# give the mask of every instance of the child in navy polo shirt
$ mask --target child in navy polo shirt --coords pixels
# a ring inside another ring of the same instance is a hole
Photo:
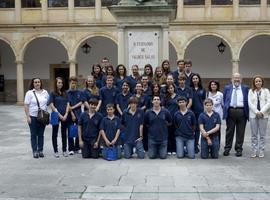
[[[129,108],[124,111],[122,117],[122,125],[123,123],[125,134],[126,132],[124,143],[124,156],[127,160],[128,159],[132,156],[134,146],[136,149],[137,157],[143,159],[145,155],[142,141],[143,137],[143,127],[144,113],[142,109],[138,108],[137,109],[138,99],[135,97],[131,97],[129,100]]]
[[[111,104],[115,105],[116,103],[116,98],[118,93],[118,89],[113,85],[113,76],[109,75],[106,78],[106,86],[102,87],[100,90],[100,99],[99,104],[97,108],[102,115],[105,116],[107,115],[106,110],[106,106],[107,104]],[[100,110],[99,108],[100,106]]]
[[[177,101],[179,106],[180,110],[175,113],[174,118],[174,123],[176,128],[175,133],[176,145],[176,149],[177,157],[182,159],[185,155],[184,146],[186,146],[187,152],[187,156],[192,159],[195,158],[194,143],[195,139],[194,137],[195,131],[196,119],[194,114],[191,110],[187,109],[187,100],[186,98],[182,96],[183,97],[179,97]]]
[[[146,126],[148,127],[148,155],[150,159],[155,159],[158,155],[160,159],[165,159],[167,155],[168,129],[168,125],[172,124],[172,119],[170,114],[168,110],[164,108],[161,108],[160,103],[161,105],[161,101],[159,96],[154,96],[152,102],[154,107],[150,109],[146,112],[144,121]]]
[[[210,149],[211,158],[218,158],[220,145],[219,140],[219,132],[221,124],[221,120],[219,115],[218,113],[213,111],[213,103],[212,99],[208,98],[204,101],[205,112],[201,113],[198,120],[202,137],[201,138],[201,158],[205,159],[209,157],[209,151]]]
[[[129,103],[129,99],[132,95],[129,90],[130,90],[129,84],[128,81],[124,80],[122,86],[121,85],[122,89],[122,93],[119,93],[116,98],[116,107],[118,112],[121,116],[123,115],[123,111],[128,107]]]
[[[185,83],[186,81],[186,76],[182,74],[180,74],[178,78],[179,87],[177,88],[177,92],[175,92],[179,95],[177,96],[182,96],[186,98],[187,100],[187,108],[190,109],[192,105],[193,93],[190,87]]]
[[[82,100],[83,99],[81,91],[77,89],[77,85],[78,81],[77,77],[73,76],[69,78],[70,84],[70,88],[67,92],[69,105],[69,111],[71,115],[70,117],[69,115],[69,123],[73,123],[77,124],[81,114],[81,110]],[[76,152],[79,152],[79,142],[78,137],[75,138],[75,142],[74,139],[69,137],[68,139],[68,143],[69,155],[73,155],[75,151]]]
[[[117,150],[117,156],[119,160],[121,157],[121,148],[119,144],[119,139],[121,122],[119,118],[116,116],[114,114],[115,109],[113,104],[107,104],[106,109],[107,107],[107,116],[102,119],[100,127],[100,132],[103,139],[105,143],[105,147],[102,150],[102,155],[105,160],[106,158],[106,148],[113,146],[116,146]]]
[[[98,99],[91,98],[88,103],[89,103],[89,110],[83,112],[79,120],[79,126],[78,130],[79,140],[79,144],[82,151],[82,157],[85,158],[98,158],[99,152],[99,143],[100,137],[99,130],[101,121],[103,117],[102,115],[95,110],[98,103]]]

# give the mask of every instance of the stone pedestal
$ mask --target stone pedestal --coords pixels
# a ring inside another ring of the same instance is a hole
[[[119,44],[117,45],[122,48],[117,52],[122,54],[118,56],[118,62],[124,63],[130,73],[131,65],[138,64],[141,71],[145,64],[151,64],[154,68],[161,64],[162,60],[169,58],[169,31],[168,29],[170,21],[175,19],[176,15],[176,6],[168,5],[166,1],[160,0],[149,1],[145,0],[132,1],[130,0],[122,0],[118,5],[110,6],[108,8],[117,20],[119,29],[118,40]]]

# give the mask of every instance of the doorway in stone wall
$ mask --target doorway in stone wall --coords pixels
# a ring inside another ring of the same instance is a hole
[[[55,83],[55,78],[58,77],[62,77],[64,80],[65,89],[67,90],[69,87],[69,65],[67,64],[51,64],[50,67],[50,87],[51,91],[53,91]]]

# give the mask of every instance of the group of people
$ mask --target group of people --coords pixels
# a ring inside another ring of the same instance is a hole
[[[131,69],[131,75],[127,75],[127,68],[121,64],[114,69],[110,63],[105,61],[101,64],[92,65],[92,71],[85,81],[85,87],[82,91],[78,89],[78,78],[70,77],[69,90],[65,91],[64,80],[60,77],[56,78],[54,90],[49,94],[42,86],[41,78],[33,78],[25,97],[25,112],[31,135],[31,144],[34,158],[44,157],[43,150],[45,125],[37,120],[38,107],[46,111],[49,106],[52,111],[58,113],[59,123],[52,125],[52,141],[55,158],[59,158],[57,139],[59,127],[61,123],[62,152],[65,157],[81,152],[83,158],[97,158],[102,155],[106,160],[109,148],[114,148],[117,153],[117,158],[130,158],[135,154],[140,158],[144,158],[147,151],[150,159],[157,158],[165,159],[168,154],[175,154],[179,158],[195,158],[195,154],[201,152],[201,158],[218,158],[219,154],[221,134],[220,130],[222,118],[226,120],[226,136],[223,156],[229,156],[232,147],[234,135],[236,128],[235,156],[242,156],[246,122],[250,118],[252,150],[251,157],[264,157],[265,138],[270,107],[270,94],[268,89],[264,87],[264,78],[258,75],[252,79],[252,89],[242,83],[242,79],[239,73],[233,74],[230,84],[226,85],[222,94],[218,80],[210,80],[207,91],[204,87],[199,74],[192,72],[192,62],[188,60],[177,60],[177,71],[171,71],[169,60],[164,60],[161,65],[154,70],[150,64],[145,65],[143,74],[139,75],[139,66],[133,65]],[[70,137],[70,127],[76,124],[78,128],[78,136]]]

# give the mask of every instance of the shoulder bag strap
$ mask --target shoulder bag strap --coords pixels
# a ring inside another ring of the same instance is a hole
[[[37,102],[38,107],[40,110],[40,105],[37,97],[35,91],[33,91],[35,97]]]

